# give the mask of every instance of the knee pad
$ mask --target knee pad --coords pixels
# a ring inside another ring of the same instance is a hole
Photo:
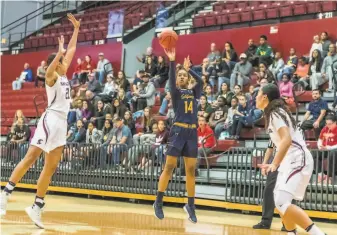
[[[274,192],[274,199],[275,205],[279,212],[283,215],[284,215],[288,208],[290,206],[293,199],[293,196],[289,193],[285,191],[279,191],[279,190]]]

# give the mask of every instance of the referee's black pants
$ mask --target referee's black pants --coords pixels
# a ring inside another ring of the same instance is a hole
[[[266,185],[265,185],[263,201],[262,206],[262,223],[269,226],[271,225],[273,218],[275,206],[274,197],[274,190],[276,183],[277,179],[278,171],[273,171],[275,172],[269,172],[267,176]]]

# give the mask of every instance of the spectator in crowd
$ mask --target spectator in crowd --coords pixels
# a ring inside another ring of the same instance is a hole
[[[310,84],[309,83],[311,84],[311,89],[314,90],[318,89],[320,85],[322,85],[323,84],[325,80],[322,77],[321,71],[323,62],[323,60],[321,55],[321,51],[317,49],[315,49],[312,53],[312,55],[310,61],[308,72],[306,76],[307,77],[302,78],[301,81],[304,82],[304,86],[306,87]]]
[[[88,80],[89,80],[87,84],[87,90],[88,90],[95,94],[95,95],[101,92],[101,86],[99,82],[95,79],[95,75],[94,73],[90,73],[88,76]]]
[[[37,76],[35,80],[35,87],[38,87],[38,82],[41,81],[42,81],[42,87],[46,86],[45,85],[45,78],[46,68],[47,70],[46,62],[44,61],[42,61],[40,66],[38,67],[37,72]]]
[[[321,53],[323,51],[322,44],[320,40],[320,36],[319,35],[315,35],[313,38],[313,42],[314,41],[312,45],[310,50],[309,55],[310,56],[313,54],[314,50],[318,50]],[[312,59],[312,57],[309,58],[309,61],[313,60]]]
[[[166,145],[168,142],[169,133],[166,127],[165,121],[163,120],[159,120],[158,123],[158,130],[156,133],[155,140],[152,146],[151,147],[151,155],[156,157],[155,158],[161,163],[163,163],[166,146]],[[144,167],[151,166],[151,162],[149,161],[147,162],[142,162],[145,164],[142,164]]]
[[[245,96],[245,95],[242,91],[242,87],[239,85],[235,85],[234,88],[234,93],[233,91],[234,95],[233,97],[237,97],[238,98],[240,96]]]
[[[231,136],[228,138],[232,139],[237,140],[240,138],[240,133],[243,126],[249,126],[248,119],[250,113],[252,109],[252,108],[248,106],[246,98],[246,96],[240,96],[238,97],[239,103],[238,110],[236,110],[234,111],[233,122],[231,130]]]
[[[326,32],[322,32],[321,35],[322,51],[322,58],[324,58],[328,55],[329,51],[329,47],[331,43],[332,44],[330,40],[329,39],[328,33]]]
[[[153,132],[152,127],[154,123],[156,123],[152,116],[151,109],[150,107],[146,107],[144,110],[144,114],[142,118],[141,117],[140,125],[138,125],[138,128],[142,128],[142,131],[134,135],[133,138],[135,144],[142,144],[143,140],[149,136],[146,134],[152,134]],[[137,127],[137,122],[136,124],[136,129]]]
[[[151,78],[155,76],[157,73],[157,65],[153,62],[152,57],[147,57],[147,59],[145,65],[145,72],[150,75]]]
[[[96,122],[96,125],[98,130],[102,130],[103,126],[104,126],[105,116],[112,113],[111,105],[109,104],[104,104],[100,99],[97,103],[96,109],[95,110],[94,115],[91,119],[92,122]]]
[[[305,131],[305,130],[309,130],[314,128],[316,139],[318,139],[321,129],[325,126],[325,122],[324,118],[328,109],[328,107],[327,102],[322,99],[321,98],[321,92],[318,90],[314,90],[313,89],[312,94],[313,101],[310,102],[309,105],[308,109],[304,117],[302,122],[300,124],[301,128]],[[312,119],[309,119],[310,115],[312,115]]]
[[[27,123],[27,119],[24,115],[22,110],[21,109],[17,109],[19,110],[16,110],[13,120],[12,127],[14,127],[16,125],[19,118],[23,118],[25,124]]]
[[[113,101],[112,110],[112,114],[113,116],[116,115],[119,117],[124,118],[124,115],[127,110],[127,108],[123,102],[122,102],[117,98],[116,97]]]
[[[120,163],[120,155],[123,154],[123,155],[127,154],[128,149],[133,145],[133,141],[131,132],[128,126],[124,125],[124,121],[122,117],[118,117],[113,120],[113,121],[116,126],[116,129],[113,133],[113,137],[110,143],[111,144],[116,145],[112,150],[112,154],[114,162],[114,166]]]
[[[292,79],[295,83],[302,79],[300,78],[305,78],[307,76],[309,68],[309,64],[306,63],[306,58],[304,57],[300,57],[298,60],[298,64],[296,70],[293,75],[293,79]]]
[[[201,116],[205,117],[208,122],[208,120],[210,115],[213,111],[211,106],[207,101],[207,97],[205,95],[201,95],[198,107],[198,117]]]
[[[247,54],[247,60],[254,66],[257,64],[254,62],[255,56],[257,50],[257,46],[254,43],[253,39],[249,39],[248,42],[248,47],[246,51],[245,52],[246,56]]]
[[[284,65],[284,61],[282,57],[281,52],[276,52],[275,55],[274,59],[272,63],[269,67],[269,69],[272,73],[274,76],[274,78],[276,78],[278,73],[279,73],[282,68],[283,70]]]
[[[171,99],[171,95],[170,92],[167,92],[165,97],[163,98],[162,103],[159,110],[159,115],[164,116],[168,115],[167,114],[166,109],[167,111],[168,105]]]
[[[215,80],[218,80],[217,87],[218,87],[218,91],[220,91],[221,86],[224,82],[228,84],[228,85],[230,84],[230,80],[231,70],[229,66],[226,62],[220,60],[222,59],[220,58],[216,60],[214,65],[213,70],[211,73],[212,74],[211,76],[215,77]]]
[[[102,133],[100,141],[100,143],[104,145],[108,145],[112,139],[113,131],[113,126],[112,122],[111,113],[109,117],[107,114],[106,117],[106,121],[105,119],[103,130],[102,128]],[[108,116],[108,119],[107,117]]]
[[[88,125],[88,127],[86,133],[86,143],[89,144],[98,144],[100,143],[101,135],[100,131],[96,129],[96,128],[93,122],[89,122]]]
[[[228,108],[225,104],[225,98],[223,97],[218,97],[217,102],[217,106],[214,110],[210,117],[209,124],[215,131],[215,135],[218,139],[223,129],[224,123],[227,117],[228,109]]]
[[[16,124],[15,124],[12,132],[10,137],[10,141],[13,143],[17,143],[18,144],[23,143],[29,140],[31,133],[29,128],[28,125],[25,124],[24,119],[23,117],[19,117],[17,120]]]
[[[15,90],[20,90],[22,87],[22,83],[27,82],[33,82],[33,74],[28,63],[25,63],[24,65],[24,69],[21,73],[19,78],[18,76],[15,81],[13,81],[12,85],[12,89]]]
[[[125,89],[119,88],[117,96],[117,100],[118,98],[120,102],[124,105],[130,110],[130,107],[129,102],[127,98],[127,96],[124,90]]]
[[[79,100],[78,98],[75,111],[76,115],[76,121],[78,120],[82,120],[82,112],[83,102],[80,98]]]
[[[210,77],[211,75],[212,69],[213,71],[213,66],[211,66],[208,58],[204,58],[203,61],[202,66],[201,64],[202,70],[201,75],[205,75],[206,77]],[[210,83],[213,85],[211,86],[215,86],[215,81],[211,81],[210,79]]]
[[[218,51],[215,43],[211,43],[210,50],[210,51],[207,56],[208,59],[211,64],[215,64],[215,61],[220,58],[221,58],[221,56],[219,50]]]
[[[250,82],[250,75],[252,71],[253,68],[250,62],[247,61],[247,55],[243,53],[240,56],[240,61],[237,63],[236,63],[231,76],[230,81],[230,87],[233,92],[233,90],[235,85],[237,84],[241,86],[242,87]]]
[[[77,61],[76,65],[74,67],[74,71],[72,77],[72,78],[75,82],[73,83],[77,83],[77,81],[78,79],[79,81],[81,72],[83,69],[83,62],[81,58],[78,58]]]
[[[220,87],[220,91],[216,94],[216,98],[220,97],[220,96],[225,98],[225,105],[230,106],[232,98],[234,95],[235,94],[231,91],[230,90],[228,84],[224,82],[225,83],[222,83]]]
[[[155,103],[155,97],[156,91],[155,87],[152,82],[148,81],[150,80],[150,75],[145,73],[142,78],[143,82],[140,86],[141,86],[139,91],[135,91],[133,94],[133,110],[136,111],[140,110],[146,107],[147,106],[152,107]]]
[[[336,150],[337,148],[337,125],[336,123],[337,119],[335,115],[330,114],[326,116],[326,124],[325,126],[322,130],[319,137],[317,145],[319,150],[326,151]],[[337,174],[337,163],[336,159],[333,158],[337,156],[335,152],[330,152],[330,158],[328,158],[328,170],[327,168],[328,175],[326,175],[322,172],[322,160],[323,156],[319,156],[317,164],[314,169],[318,169],[318,183],[322,182],[323,180],[323,184],[330,184],[333,182],[332,177]],[[321,155],[325,154],[326,157],[328,153],[329,152],[321,152]]]
[[[98,55],[98,60],[97,67],[95,70],[95,74],[96,80],[98,80],[100,84],[103,84],[104,82],[104,78],[105,78],[107,74],[113,74],[113,69],[111,64],[108,59],[104,58],[104,53],[102,52],[101,51]]]
[[[224,48],[224,50],[222,54],[222,60],[228,64],[231,70],[235,65],[238,59],[236,51],[235,51],[233,46],[231,42],[226,42]]]
[[[257,75],[257,84],[260,84],[261,79],[264,78],[268,80],[268,84],[269,83],[277,84],[276,80],[272,72],[268,69],[267,64],[263,63],[260,63],[259,66],[259,71],[254,73]]]
[[[89,102],[85,100],[83,102],[81,113],[82,111],[82,120],[85,125],[86,125],[91,118],[93,114],[91,110],[91,104],[87,103]]]
[[[280,95],[283,100],[289,105],[295,104],[294,103],[293,90],[292,90],[294,85],[291,81],[290,75],[288,74],[283,74],[282,81],[279,85]]]
[[[115,81],[118,86],[119,91],[120,90],[123,89],[126,94],[127,97],[130,96],[130,84],[128,80],[125,75],[124,71],[122,70],[120,70],[117,75],[116,81]],[[123,99],[124,101],[124,98]]]
[[[331,43],[329,47],[329,51],[327,56],[324,58],[322,67],[321,72],[323,78],[329,81],[329,86],[327,90],[328,92],[332,92],[333,90],[334,85],[333,82],[333,71],[331,67],[335,61],[337,61],[336,45]],[[336,66],[333,68],[337,69],[337,65],[335,62],[334,66]]]
[[[128,126],[132,134],[133,135],[134,135],[136,131],[135,124],[134,120],[133,120],[131,111],[126,111],[124,115],[124,124]]]
[[[151,80],[154,84],[156,88],[158,88],[165,83],[168,79],[168,73],[169,69],[168,65],[167,65],[164,57],[162,56],[158,56],[158,64],[155,66],[157,67],[156,70],[157,72],[155,76]]]
[[[231,106],[228,110],[227,118],[226,119],[222,130],[221,131],[221,132],[225,130],[231,135],[232,131],[233,119],[235,113],[237,112],[238,108],[238,102],[239,102],[237,97],[233,97],[231,101]]]
[[[286,65],[283,68],[277,75],[278,81],[281,81],[283,74],[286,73],[290,74],[292,76],[295,71],[297,67],[298,62],[298,58],[297,58],[295,49],[293,48],[291,48],[290,51],[290,55],[286,61]]]
[[[216,98],[212,91],[212,89],[211,85],[207,85],[205,89],[204,94],[207,98],[207,100],[209,104],[213,104],[216,100]]]
[[[136,57],[138,61],[144,64],[146,63],[148,57],[151,57],[153,62],[155,63],[153,64],[157,64],[158,60],[157,55],[156,57],[153,53],[153,49],[152,47],[148,47],[146,51],[146,56],[144,53],[142,57],[143,58],[139,58],[138,56]]]
[[[198,139],[198,158],[197,165],[196,169],[198,169],[199,163],[201,158],[205,158],[209,154],[210,154],[213,148],[216,144],[216,140],[212,128],[208,125],[205,117],[199,115],[198,120],[198,127],[197,131]],[[205,152],[206,156],[204,154]]]
[[[98,95],[104,103],[108,103],[112,102],[113,98],[115,98],[117,94],[117,90],[118,86],[113,80],[113,76],[112,74],[108,74],[107,77],[107,82],[106,82],[102,93],[99,93]]]
[[[257,49],[255,55],[259,58],[258,63],[264,62],[265,64],[270,65],[272,62],[273,52],[271,46],[268,44],[267,40],[267,36],[263,35],[261,35],[260,38],[260,45]]]
[[[71,127],[69,131],[68,132],[67,138],[67,142],[72,143],[84,143],[86,140],[86,132],[83,121],[81,120],[77,120],[76,125],[76,126]]]
[[[138,70],[136,73],[135,78],[133,82],[133,92],[139,92],[141,85],[143,82],[142,77],[144,76],[145,72],[144,70]]]
[[[92,59],[90,55],[86,55],[85,58],[85,62],[84,60],[82,67],[81,65],[80,82],[81,84],[85,84],[87,81],[88,74],[92,73],[95,70],[96,66]]]
[[[203,84],[202,91],[205,92],[207,86],[209,85],[213,86],[208,82],[208,77],[206,75],[202,75],[201,78],[203,82]]]

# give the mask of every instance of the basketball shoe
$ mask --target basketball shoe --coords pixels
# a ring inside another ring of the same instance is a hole
[[[7,205],[8,200],[11,194],[8,193],[4,191],[2,191],[0,199],[1,200],[0,203],[0,216],[2,216],[6,215],[6,211]]]
[[[38,206],[34,204],[33,206],[29,207],[28,206],[25,210],[30,219],[34,222],[36,226],[42,229],[44,229],[44,226],[41,220],[41,217],[42,209]]]
[[[186,204],[184,207],[185,212],[188,214],[188,219],[193,223],[197,223],[197,218],[195,212],[195,208],[194,204],[193,206]]]

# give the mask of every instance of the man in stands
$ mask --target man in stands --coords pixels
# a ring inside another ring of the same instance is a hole
[[[248,118],[253,108],[248,105],[246,96],[242,95],[243,96],[238,96],[239,101],[239,105],[238,109],[234,111],[233,122],[231,130],[232,132],[230,137],[228,138],[231,139],[237,140],[240,138],[240,134],[241,130],[244,126],[250,126],[250,120],[248,120]]]
[[[259,65],[260,63],[264,63],[268,65],[269,65],[272,63],[272,59],[273,55],[272,49],[270,45],[268,45],[267,38],[267,36],[263,35],[261,35],[260,38],[260,45],[257,49],[255,54],[258,56],[259,60]]]
[[[14,127],[13,131],[11,135],[11,140],[9,140],[13,143],[18,143],[16,144],[23,143],[29,140],[30,136],[30,130],[28,126],[24,123],[24,119],[22,118],[18,118],[17,123]]]
[[[272,63],[269,67],[269,69],[273,74],[276,79],[277,75],[284,66],[284,60],[282,58],[281,52],[276,52],[275,55],[275,57]]]
[[[245,53],[247,56],[248,61],[254,66],[257,66],[257,61],[254,59],[256,59],[255,55],[256,53],[257,47],[254,43],[253,39],[249,39],[248,43],[248,47],[246,51],[245,52]]]
[[[301,124],[300,125],[303,130],[309,130],[314,128],[316,139],[318,139],[321,129],[325,126],[325,122],[324,118],[328,109],[328,107],[327,102],[322,99],[321,98],[321,94],[320,90],[317,89],[312,91],[312,95],[313,101],[310,102],[308,109],[305,115]],[[312,115],[312,119],[309,119],[310,115]]]
[[[329,46],[329,50],[328,54],[325,58],[322,66],[321,73],[323,78],[328,80],[329,82],[328,92],[332,92],[335,85],[333,83],[333,71],[331,67],[334,64],[334,69],[337,70],[337,63],[335,63],[337,60],[336,45],[335,45],[331,43]]]
[[[294,48],[290,48],[290,54],[287,60],[285,65],[282,70],[281,69],[277,76],[278,81],[281,81],[284,73],[289,74],[291,77],[295,71],[297,67],[298,61],[298,57],[296,55],[296,50]]]
[[[236,84],[240,85],[242,87],[250,82],[250,75],[253,69],[253,68],[250,62],[247,61],[247,55],[243,53],[240,56],[239,61],[235,66],[231,75],[230,82],[230,87],[231,91],[233,91]]]
[[[102,91],[100,83],[95,79],[95,73],[92,73],[88,75],[88,80],[89,80],[87,84],[88,85],[87,90],[91,91],[95,95],[96,95]]]
[[[20,77],[17,77],[15,81],[13,81],[12,86],[13,90],[20,90],[22,87],[22,83],[27,82],[33,82],[33,74],[28,63],[25,63],[24,65],[24,69],[21,73]]]
[[[153,83],[149,81],[150,79],[150,75],[145,73],[142,77],[143,82],[144,83],[140,84],[140,89],[137,91],[133,92],[133,105],[134,111],[142,110],[146,107],[150,107],[154,106],[155,102],[155,97],[156,91],[155,87]]]
[[[140,86],[143,82],[142,78],[145,73],[145,71],[143,70],[138,70],[136,73],[135,79],[133,81],[133,85],[132,83],[133,88],[133,92],[137,92],[138,91]]]
[[[322,51],[323,49],[322,54],[322,58],[326,57],[327,56],[329,51],[329,47],[331,43],[331,42],[328,38],[328,33],[326,32],[322,32],[321,35]]]
[[[158,62],[158,58],[157,56],[153,54],[153,49],[152,47],[148,47],[146,51],[146,56],[144,53],[142,57],[143,58],[139,58],[138,56],[136,57],[138,61],[144,64],[146,63],[148,57],[151,57],[154,64],[157,64]]]
[[[37,72],[37,76],[35,80],[35,87],[38,87],[38,82],[41,81],[43,82],[43,88],[45,85],[45,78],[46,68],[47,70],[46,62],[44,61],[42,61],[40,66],[38,67]]]
[[[215,138],[214,133],[210,126],[207,124],[206,119],[204,116],[199,116],[198,119],[198,126],[199,126],[197,130],[198,138],[198,164],[199,166],[200,159],[206,157],[208,156],[206,156],[204,156],[204,150],[205,150],[206,155],[209,155],[207,154],[211,153],[213,147],[215,146],[216,142]],[[204,145],[204,149],[203,151],[203,143]],[[198,169],[198,165],[197,168],[195,169]]]
[[[215,129],[215,135],[218,139],[223,129],[224,123],[226,120],[228,111],[228,107],[225,104],[225,98],[221,96],[220,95],[217,99],[217,107],[215,108],[213,113],[211,114],[209,122],[210,126]]]
[[[215,43],[211,43],[211,50],[209,54],[208,53],[207,57],[209,60],[210,64],[215,64],[216,59],[220,58],[221,56],[219,51],[217,50],[216,45]]]
[[[98,55],[99,60],[98,61],[96,70],[95,68],[95,72],[96,80],[97,78],[102,85],[104,83],[104,79],[107,73],[108,74],[113,74],[113,69],[110,62],[105,58],[104,57],[104,53],[100,52]]]

